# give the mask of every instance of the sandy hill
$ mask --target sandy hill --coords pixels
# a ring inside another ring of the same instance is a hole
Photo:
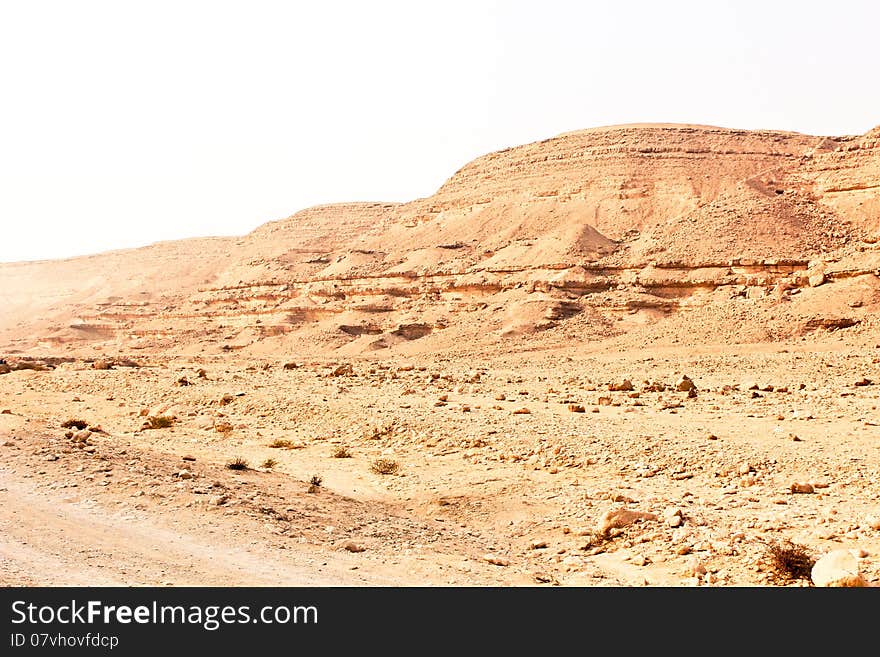
[[[747,131],[704,126],[647,124],[585,130],[485,155],[460,168],[433,196],[406,203],[354,203],[315,207],[265,225],[244,237],[188,240],[61,261],[0,264],[0,352],[9,356],[174,353],[337,354],[344,355],[569,345],[602,338],[638,344],[668,341],[722,342],[775,340],[837,330],[858,340],[876,338],[880,282],[880,127],[861,136],[819,137],[779,131]]]

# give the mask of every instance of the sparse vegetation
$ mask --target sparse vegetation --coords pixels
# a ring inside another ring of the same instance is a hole
[[[69,419],[64,422],[61,425],[62,428],[82,430],[87,428],[89,426],[87,422],[83,420],[77,419]]]
[[[159,429],[172,427],[174,423],[174,417],[163,415],[158,416],[149,416],[144,424],[144,428],[149,429]]]
[[[278,463],[276,459],[270,458],[266,458],[268,459],[264,460],[260,467],[266,469],[271,469],[275,467]]]
[[[587,537],[586,543],[580,548],[583,550],[589,550],[603,545],[613,540],[613,539],[608,531],[591,531]]]
[[[311,477],[310,481],[310,485],[308,491],[310,493],[317,493],[321,486],[323,481],[319,475],[316,474]]]
[[[394,432],[397,425],[396,420],[380,426],[374,426],[369,428],[365,433],[364,438],[368,440],[377,440]]]
[[[236,457],[236,458],[226,463],[226,469],[241,471],[249,469],[249,465],[248,461],[241,457]]]
[[[339,445],[334,448],[332,455],[333,458],[351,458],[352,456],[351,452],[347,447],[343,445]]]
[[[771,570],[771,578],[784,583],[799,580],[809,580],[815,560],[806,547],[788,540],[769,544],[765,559]]]
[[[276,439],[267,445],[271,448],[282,449],[294,449],[299,446],[287,439]]]
[[[386,475],[396,474],[399,469],[399,462],[385,458],[380,458],[375,460],[371,464],[371,471],[377,474]]]

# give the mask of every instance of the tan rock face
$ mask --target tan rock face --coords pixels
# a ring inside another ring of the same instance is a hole
[[[629,334],[648,341],[652,326],[702,311],[681,333],[702,340],[760,342],[768,337],[857,326],[878,309],[880,260],[871,246],[880,236],[880,141],[875,130],[861,137],[820,138],[785,132],[736,130],[688,125],[632,125],[584,130],[486,155],[462,167],[432,196],[407,203],[353,203],[314,207],[265,225],[245,237],[187,240],[57,262],[0,264],[4,306],[0,319],[0,350],[60,349],[94,355],[97,350],[148,353],[299,353],[318,350],[357,355],[384,351],[443,350],[454,344],[487,344],[506,339],[592,340]],[[764,322],[745,326],[737,321],[746,301],[762,308],[785,306]]]
[[[844,587],[863,587],[867,585],[859,570],[858,560],[850,551],[845,549],[830,552],[821,557],[812,568],[811,579],[816,586]]]

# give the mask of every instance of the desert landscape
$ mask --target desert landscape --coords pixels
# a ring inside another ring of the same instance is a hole
[[[880,126],[862,135],[832,137],[692,125],[640,124],[588,129],[485,155],[462,167],[432,196],[405,203],[355,203],[309,208],[241,237],[193,239],[64,260],[0,264],[0,585],[685,586],[878,586],[880,577]]]

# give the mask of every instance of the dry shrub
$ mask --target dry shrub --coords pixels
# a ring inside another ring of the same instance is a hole
[[[351,458],[352,456],[351,451],[345,446],[341,445],[334,448],[332,455],[333,458]]]
[[[380,458],[375,460],[371,464],[371,469],[373,473],[384,475],[394,474],[398,472],[399,468],[399,462],[385,458]]]
[[[799,580],[809,580],[815,560],[806,547],[788,540],[769,544],[765,557],[767,564],[771,570],[770,574],[772,579],[782,582],[789,582]]]
[[[249,469],[249,465],[248,461],[241,457],[236,457],[236,458],[226,463],[226,468],[232,470],[236,470],[241,471]]]
[[[276,439],[267,445],[271,448],[282,449],[293,449],[298,446],[288,439]]]
[[[266,469],[271,469],[275,467],[278,463],[275,459],[271,458],[266,458],[268,459],[264,460],[260,467]]]

